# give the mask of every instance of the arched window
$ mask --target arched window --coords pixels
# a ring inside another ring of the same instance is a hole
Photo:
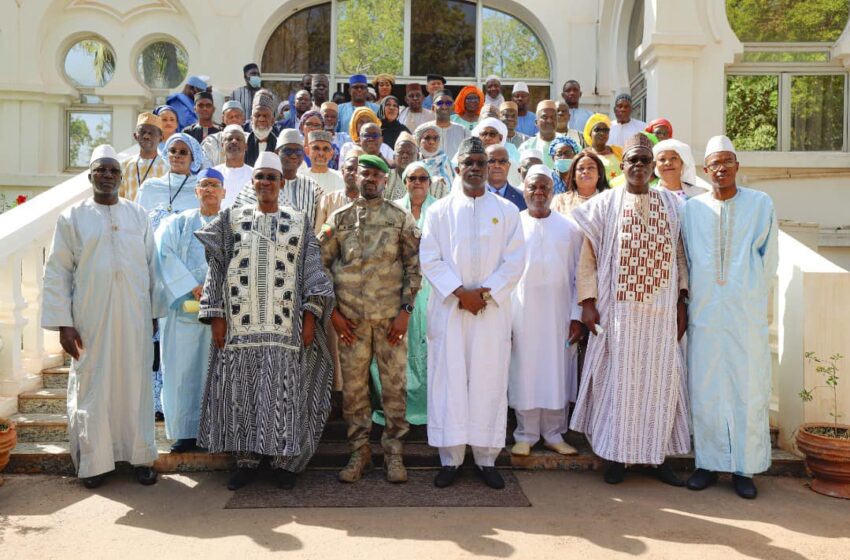
[[[503,78],[503,85],[508,94],[514,81],[526,81],[531,88],[533,99],[549,97],[551,65],[542,42],[527,25],[510,14],[484,6],[483,1],[445,0],[334,0],[303,9],[287,17],[272,33],[264,49],[261,68],[265,85],[276,90],[279,95],[288,95],[291,87],[306,73],[328,73],[332,84],[342,88],[351,74],[364,73],[371,78],[378,73],[394,74],[399,86],[414,79],[422,80],[428,72],[442,74],[453,84],[481,83],[488,74],[496,74]]]
[[[150,89],[172,89],[179,85],[186,77],[189,63],[187,54],[183,47],[175,42],[167,40],[160,40],[147,45],[140,53],[137,62],[137,72],[142,82]]]
[[[793,0],[726,0],[726,11],[730,26],[744,45],[744,52],[737,63],[727,71],[726,106],[726,132],[740,150],[765,151],[848,151],[847,119],[848,111],[846,98],[848,74],[842,65],[831,60],[831,49],[846,27],[850,16],[850,0],[814,0],[806,3]]]
[[[85,89],[105,86],[111,79],[115,70],[115,54],[112,48],[106,42],[96,38],[88,38],[76,42],[67,50],[64,61],[64,71],[67,78],[75,87]]]

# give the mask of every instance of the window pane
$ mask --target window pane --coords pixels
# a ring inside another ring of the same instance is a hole
[[[732,28],[742,42],[833,42],[837,40],[847,23],[850,12],[850,0],[726,0],[727,17]]]
[[[545,51],[536,35],[523,23],[511,15],[484,7],[482,14],[483,36],[482,75],[487,76],[492,74],[505,78],[533,78],[548,79],[550,75],[549,63]]]
[[[743,53],[742,62],[764,62],[787,63],[829,62],[829,53],[823,51],[819,52],[800,52],[790,51],[786,52],[772,51],[749,51]]]
[[[387,73],[399,76],[403,71],[404,31],[404,0],[340,0],[337,5],[336,69],[338,74],[347,75],[361,73],[368,75],[371,79],[375,73]]]
[[[331,3],[325,3],[302,10],[290,16],[275,29],[265,47],[260,70],[264,73],[290,73],[295,74],[314,73],[328,73],[330,68],[330,41]]]
[[[93,148],[103,143],[111,143],[112,129],[112,115],[108,113],[75,111],[69,113],[68,150],[68,167],[74,167],[81,168],[88,167]]]
[[[410,70],[412,75],[424,75],[430,73],[441,74],[445,76],[475,77],[475,67],[476,7],[475,3],[452,0],[411,0],[411,53]]]
[[[176,87],[186,78],[188,67],[188,56],[185,50],[177,44],[167,41],[159,41],[147,46],[139,56],[137,63],[137,69],[140,77],[145,85],[152,89],[170,89]]]
[[[791,151],[839,151],[843,148],[844,106],[844,96],[845,80],[843,75],[812,75],[808,76],[791,76]]]
[[[105,86],[111,79],[115,68],[115,55],[110,46],[97,39],[87,39],[75,43],[66,54],[64,62],[65,73],[69,80],[76,86],[89,88]]]
[[[778,75],[759,75],[757,76],[727,76],[726,123],[726,132],[738,150],[749,151],[757,151],[776,150],[778,141],[777,132],[778,104]]]

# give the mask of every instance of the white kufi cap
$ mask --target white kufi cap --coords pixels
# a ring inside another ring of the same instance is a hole
[[[717,152],[730,152],[737,155],[737,153],[731,140],[726,135],[720,135],[710,138],[706,146],[705,153],[706,158],[710,155]]]
[[[297,144],[303,146],[303,139],[299,131],[291,128],[281,130],[279,134],[275,150],[279,150],[288,144]]]
[[[283,172],[279,156],[273,152],[263,151],[259,155],[254,164],[253,169],[272,169],[278,171],[282,176]]]
[[[512,92],[513,93],[521,92],[528,93],[529,93],[529,89],[527,84],[524,82],[516,82],[513,87]]]
[[[526,181],[537,175],[542,175],[552,180],[552,171],[546,166],[542,164],[536,164],[531,166],[526,174]]]
[[[101,144],[94,148],[91,155],[90,161],[90,165],[96,161],[102,159],[112,159],[118,161],[118,155],[115,149],[111,145],[105,144]]]
[[[538,159],[542,162],[544,159],[542,150],[536,149],[525,149],[520,152],[520,161],[530,158],[534,158]]]

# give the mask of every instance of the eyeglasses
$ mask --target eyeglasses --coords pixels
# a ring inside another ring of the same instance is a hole
[[[738,162],[735,160],[727,160],[727,161],[711,163],[706,165],[706,166],[710,171],[715,172],[719,171],[724,168],[729,169],[734,168]]]
[[[653,159],[651,156],[645,155],[643,156],[631,156],[625,159],[624,158],[624,162],[630,165],[635,165],[639,164],[648,165],[652,163]]]
[[[254,180],[259,181],[276,181],[281,179],[281,175],[277,174],[266,174],[258,173],[253,176]]]
[[[285,156],[299,155],[303,155],[304,151],[302,148],[282,148],[281,153]]]
[[[429,135],[427,136],[423,136],[423,138],[422,138],[424,141],[433,142],[439,141],[440,137],[436,136]]]
[[[361,134],[360,137],[362,139],[375,140],[383,137],[381,136],[383,135],[376,133],[369,133],[367,134]]]
[[[490,159],[486,162],[491,165],[505,165],[509,163],[509,159],[503,158],[497,159],[493,158],[495,159]]]
[[[479,136],[486,137],[495,137],[500,135],[497,131],[489,130],[484,130],[479,133]]]
[[[190,154],[190,151],[187,149],[169,148],[169,154],[174,155],[186,156]]]
[[[430,179],[429,178],[428,176],[413,176],[411,175],[406,178],[407,183],[408,182],[426,182]]]
[[[592,130],[593,133],[608,133],[610,132],[610,128],[604,127],[597,127]]]
[[[463,166],[470,167],[477,167],[484,168],[488,164],[487,160],[472,159],[468,159],[463,162]]]
[[[435,106],[440,107],[449,107],[453,105],[453,101],[439,101],[434,103]]]
[[[200,183],[198,184],[198,188],[206,190],[209,189],[222,189],[223,185],[219,183],[213,182],[203,182],[205,183]]]

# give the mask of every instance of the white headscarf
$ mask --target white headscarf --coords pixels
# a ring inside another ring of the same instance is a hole
[[[662,151],[675,151],[682,160],[683,164],[681,175],[681,180],[686,183],[692,186],[698,185],[696,174],[695,163],[691,149],[687,144],[675,139],[669,139],[658,142],[653,148],[653,154],[656,159]]]
[[[492,117],[488,117],[479,121],[472,131],[471,136],[480,138],[480,134],[486,127],[495,128],[502,137],[500,145],[504,146],[507,136],[507,126],[498,119]]]

